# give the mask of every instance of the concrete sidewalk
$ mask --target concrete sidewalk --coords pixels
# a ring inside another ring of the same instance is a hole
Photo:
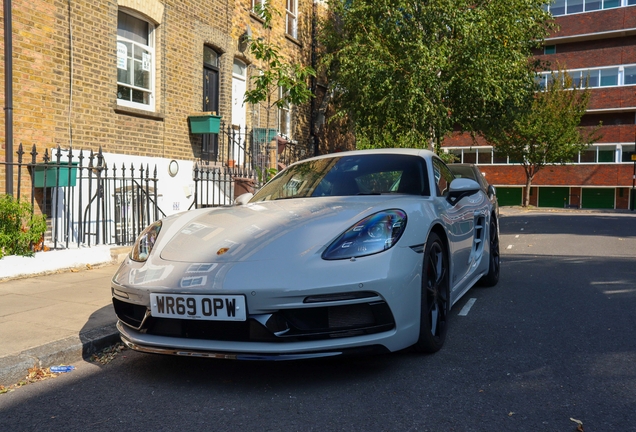
[[[44,368],[49,366],[76,362],[118,341],[119,337],[115,327],[116,318],[111,302],[110,281],[126,251],[114,249],[106,258],[92,259],[89,252],[85,256],[85,264],[78,266],[76,262],[70,267],[57,264],[57,270],[50,269],[51,263],[61,258],[57,251],[43,253],[46,270],[38,270],[37,260],[31,261],[31,276],[10,268],[10,260],[0,259],[0,349],[0,385],[6,386],[17,383],[27,375],[28,369],[36,365]],[[13,271],[18,274],[6,276]]]

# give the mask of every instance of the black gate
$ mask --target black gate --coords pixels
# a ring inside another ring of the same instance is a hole
[[[96,245],[100,244],[131,245],[146,226],[165,215],[157,205],[157,167],[152,172],[148,166],[110,167],[105,163],[101,148],[97,153],[80,151],[77,155],[72,148],[67,150],[57,147],[50,156],[47,148],[39,161],[36,145],[31,148],[30,158],[26,157],[21,144],[17,152],[17,162],[11,164],[17,177],[17,199],[29,199],[32,206],[47,217],[47,232],[44,239],[53,249]]]

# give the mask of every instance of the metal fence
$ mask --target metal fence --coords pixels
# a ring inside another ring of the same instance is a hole
[[[207,160],[204,156],[204,162],[224,165],[230,167],[239,167],[244,170],[253,170],[261,174],[272,169],[279,169],[302,158],[299,143],[279,133],[277,129],[256,127],[251,129],[232,125],[221,124],[220,131],[218,135],[218,148],[207,154]]]
[[[73,149],[63,150],[58,146],[50,156],[48,148],[39,160],[35,144],[28,157],[21,144],[16,152],[18,161],[11,164],[17,179],[17,199],[29,199],[33,208],[46,215],[48,231],[45,237],[48,246],[55,249],[103,244],[130,245],[146,226],[165,215],[157,205],[157,168],[143,167],[108,166],[104,161],[102,150],[74,153]],[[0,163],[5,170],[7,163]]]
[[[46,215],[48,231],[45,235],[46,246],[54,249],[105,244],[116,245],[131,245],[146,226],[167,215],[158,205],[158,189],[157,166],[141,165],[107,165],[101,148],[96,152],[57,147],[40,155],[35,145],[27,154],[21,143],[16,153],[17,162],[0,162],[0,171],[4,174],[9,164],[17,182],[16,199],[29,200],[35,211]],[[275,129],[255,128],[251,130],[231,126],[222,128],[217,138],[222,151],[214,151],[214,160],[198,160],[193,165],[194,196],[189,209],[232,205],[236,197],[246,192],[254,192],[265,182],[273,170],[278,170],[300,158],[297,143],[277,133]],[[226,162],[219,161],[222,156]]]
[[[235,198],[243,193],[249,192],[253,193],[260,185],[259,178],[256,174],[255,170],[243,167],[232,167],[213,165],[199,162],[195,164],[193,169],[194,195],[193,201],[189,209],[233,205]]]

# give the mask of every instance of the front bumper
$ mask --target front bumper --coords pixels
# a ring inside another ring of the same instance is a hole
[[[303,265],[303,271],[271,272],[271,262],[231,263],[217,266],[207,274],[207,285],[185,289],[179,278],[188,270],[171,261],[157,270],[159,278],[149,279],[150,266],[124,263],[112,281],[113,303],[120,322],[118,326],[123,339],[131,348],[147,352],[226,358],[240,356],[299,358],[339,355],[350,350],[366,349],[396,351],[414,344],[419,335],[421,284],[421,254],[407,247],[393,249],[384,253],[358,260],[330,262],[315,260]],[[247,321],[215,321],[153,317],[150,313],[150,293],[242,295],[246,296]],[[139,274],[145,271],[147,277],[143,280]]]
[[[221,352],[184,348],[172,348],[159,346],[145,345],[135,341],[138,339],[131,335],[131,330],[118,321],[117,327],[120,332],[122,342],[129,348],[138,351],[146,353],[206,358],[236,360],[269,361],[278,361],[311,359],[331,357],[346,355],[382,354],[389,352],[386,348],[380,345],[359,347],[360,348],[346,348],[338,350],[315,352],[289,353],[250,353],[225,351]]]
[[[377,294],[370,292],[350,293],[358,298],[356,303],[351,300],[336,302],[317,302],[302,308],[282,309],[271,313],[249,314],[246,321],[217,321],[153,317],[147,307],[126,302],[113,296],[114,309],[121,322],[143,334],[190,339],[251,342],[275,342],[280,343],[330,339],[385,332],[395,328],[395,322],[388,306]]]

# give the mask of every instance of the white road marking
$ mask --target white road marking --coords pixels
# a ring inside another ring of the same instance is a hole
[[[459,313],[458,315],[461,316],[466,316],[469,312],[471,308],[474,304],[476,302],[476,298],[470,298],[462,309]]]

